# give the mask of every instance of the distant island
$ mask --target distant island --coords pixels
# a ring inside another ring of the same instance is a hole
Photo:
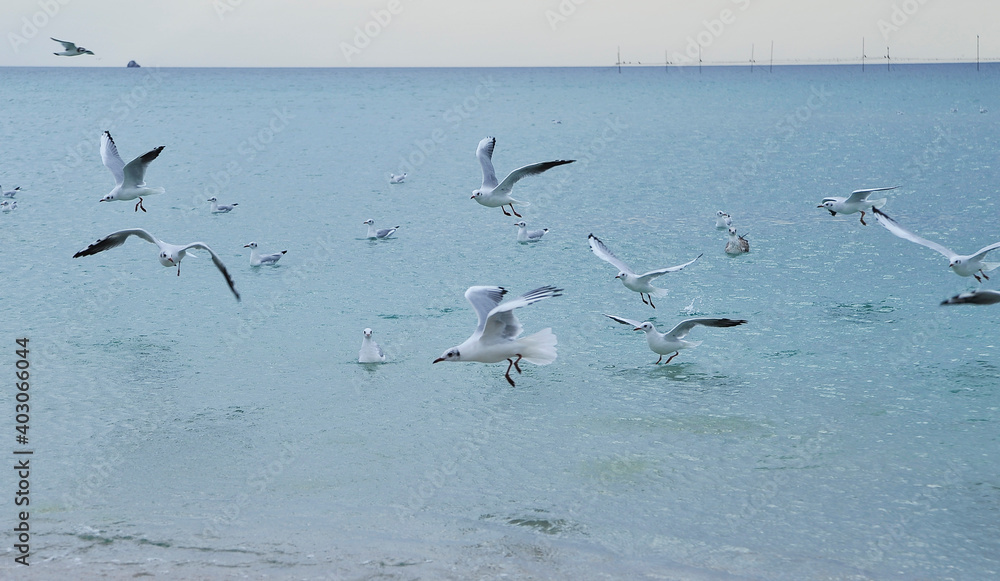
[[[140,68],[140,65],[134,60],[130,60],[127,64],[127,68]]]

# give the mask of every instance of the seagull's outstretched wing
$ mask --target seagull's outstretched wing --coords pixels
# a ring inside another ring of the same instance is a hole
[[[501,301],[503,297],[508,291],[502,287],[494,286],[474,286],[467,289],[464,296],[476,312],[478,319],[476,334],[481,334],[485,328],[487,319],[490,313]]]
[[[950,260],[958,256],[958,254],[939,244],[925,239],[907,230],[901,226],[893,219],[877,208],[872,208],[878,222],[893,234],[898,237],[930,248],[942,254]]]
[[[512,189],[515,183],[519,181],[525,177],[542,173],[556,166],[572,163],[576,160],[553,160],[555,161],[541,162],[528,165],[514,170],[508,174],[500,184],[496,186],[495,191],[498,193],[509,193]]]
[[[117,186],[124,183],[124,172],[125,164],[118,151],[109,131],[104,131],[101,138],[101,155],[104,165],[112,172]]]
[[[628,274],[636,274],[626,264],[619,259],[606,247],[602,241],[591,233],[588,238],[591,249],[595,255],[619,269],[619,271]]]
[[[194,242],[184,246],[181,251],[185,251],[191,248],[196,248],[203,249],[209,252],[215,265],[223,275],[227,284],[237,300],[240,301],[240,296],[238,292],[235,288],[235,284],[231,276],[218,256],[207,244],[200,242]]]
[[[643,322],[607,314],[603,314],[607,317],[619,323],[631,326],[634,328],[640,327],[643,323]]]
[[[699,254],[696,258],[686,263],[680,265],[652,271],[645,273],[639,276],[639,279],[646,282],[667,273],[679,271],[697,261],[704,254]]]
[[[846,199],[846,203],[855,203],[863,201],[867,198],[870,193],[895,189],[900,186],[893,186],[891,187],[887,187],[863,189],[853,191],[850,196]]]
[[[747,320],[736,320],[725,318],[692,318],[681,321],[665,335],[671,336],[677,339],[684,339],[694,326],[699,325],[715,327],[731,327],[747,323]]]
[[[560,296],[562,289],[551,286],[543,286],[530,291],[513,300],[495,306],[489,313],[481,336],[480,341],[486,344],[513,340],[520,334],[523,328],[513,313],[514,309],[529,305],[551,297]]]
[[[489,136],[481,140],[477,148],[477,156],[482,167],[483,175],[483,179],[482,188],[495,188],[498,184],[493,165],[491,160],[496,141],[495,137]]]
[[[92,255],[122,245],[129,236],[137,236],[160,247],[162,243],[147,231],[143,229],[127,229],[112,233],[102,238],[91,244],[86,248],[74,254],[73,258]]]
[[[998,242],[984,247],[975,253],[972,257],[973,260],[981,260],[985,255],[987,253],[995,249],[1000,248],[1000,242]]]
[[[124,166],[124,187],[141,187],[145,185],[144,176],[147,167],[150,162],[156,159],[165,146],[159,146],[142,155],[137,157]]]
[[[65,51],[76,51],[77,47],[74,42],[65,41],[57,39],[50,37],[50,39],[55,41],[63,45]]]
[[[971,292],[964,292],[954,296],[941,302],[940,305],[953,304],[976,304],[980,305],[1000,303],[1000,291],[990,290],[976,290]]]

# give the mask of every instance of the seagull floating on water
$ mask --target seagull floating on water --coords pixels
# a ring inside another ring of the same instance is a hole
[[[1000,247],[1000,241],[982,248],[972,255],[960,255],[937,243],[925,239],[903,228],[893,219],[878,209],[872,209],[878,222],[896,236],[927,247],[940,253],[949,259],[949,267],[957,274],[964,277],[973,276],[977,281],[982,282],[981,276],[989,281],[989,277],[984,273],[999,267],[1000,263],[982,261],[987,253]]]
[[[359,352],[359,363],[383,363],[386,359],[385,355],[381,347],[372,338],[372,331],[369,327],[363,330],[364,337],[361,348]]]
[[[144,229],[136,228],[114,232],[102,238],[91,244],[86,248],[74,254],[73,258],[92,255],[121,245],[131,236],[136,236],[156,245],[160,251],[158,259],[163,266],[168,267],[177,266],[177,276],[180,276],[180,265],[181,261],[191,249],[203,249],[209,252],[215,265],[223,275],[229,288],[239,302],[240,296],[236,289],[232,278],[216,253],[207,245],[201,242],[195,242],[184,245],[169,244],[158,239]]]
[[[389,184],[397,184],[402,183],[407,176],[406,172],[399,175],[392,173],[389,174]]]
[[[368,219],[362,223],[368,226],[367,238],[372,239],[385,239],[390,237],[399,227],[399,226],[383,229],[375,229],[373,219]]]
[[[478,323],[476,330],[465,342],[449,349],[432,362],[453,361],[469,361],[487,363],[495,363],[505,360],[509,362],[505,377],[512,387],[516,385],[509,374],[512,366],[521,374],[519,363],[521,359],[537,365],[546,365],[553,362],[557,355],[557,339],[549,327],[526,337],[518,338],[523,328],[514,314],[513,310],[551,297],[560,296],[562,290],[551,286],[539,287],[505,303],[500,302],[508,290],[495,286],[473,286],[466,291],[465,297],[477,313]]]
[[[728,254],[735,255],[749,252],[749,244],[743,235],[737,235],[737,231],[735,227],[730,227],[728,231],[729,233],[729,239],[725,247],[725,252]]]
[[[5,200],[0,203],[0,210],[4,213],[9,213],[17,208],[17,201],[11,201]]]
[[[205,201],[211,202],[211,213],[227,213],[232,211],[239,203],[225,204],[218,204],[217,197],[212,197]]]
[[[76,56],[86,54],[94,55],[93,52],[82,47],[78,47],[75,43],[61,40],[50,37],[53,40],[63,45],[64,49],[62,52],[55,52],[54,55],[61,56]]]
[[[972,304],[983,305],[1000,303],[1000,291],[980,289],[969,292],[964,292],[954,296],[941,302],[940,305],[955,304]]]
[[[2,191],[2,196],[7,198],[11,198],[15,197],[17,193],[21,192],[21,188],[18,186],[11,190],[2,190],[2,187],[0,187],[0,191]]]
[[[257,243],[253,241],[243,246],[251,248],[250,266],[254,267],[264,265],[275,265],[278,261],[287,251],[287,249],[277,253],[267,254],[259,254],[257,248],[258,248]]]
[[[729,228],[732,224],[732,220],[729,214],[719,210],[717,213],[717,218],[715,226],[719,229],[724,229]]]
[[[518,227],[518,231],[517,238],[518,242],[532,242],[539,241],[543,235],[547,233],[550,230],[546,228],[539,230],[527,230],[525,221],[520,221],[514,224],[514,225]]]
[[[483,180],[481,188],[473,192],[472,199],[487,207],[500,207],[506,216],[511,216],[504,206],[510,205],[513,216],[522,217],[514,209],[513,204],[529,205],[528,203],[516,200],[510,197],[510,193],[515,183],[528,176],[539,174],[557,166],[572,163],[576,160],[559,160],[530,164],[514,170],[507,175],[502,181],[498,183],[492,162],[492,156],[496,141],[496,137],[488,136],[479,143],[477,150],[477,156],[482,166]]]
[[[643,302],[655,308],[651,296],[665,296],[668,292],[664,289],[652,286],[651,280],[665,274],[681,270],[697,261],[702,255],[701,253],[694,259],[681,265],[650,271],[641,275],[636,274],[632,269],[619,259],[606,247],[602,241],[591,233],[588,238],[591,248],[595,255],[618,268],[619,272],[615,278],[620,279],[626,288],[639,293]],[[649,297],[648,304],[643,294]]]
[[[862,225],[867,225],[864,219],[866,209],[881,208],[886,202],[886,198],[882,198],[875,200],[869,199],[869,195],[874,192],[891,190],[900,187],[898,186],[855,190],[848,198],[838,197],[832,197],[824,198],[818,208],[825,208],[835,217],[837,213],[848,214],[852,214],[857,212],[861,212],[861,216],[860,221]]]
[[[671,360],[679,354],[679,350],[699,346],[703,341],[690,341],[684,340],[692,328],[698,325],[717,327],[731,327],[745,324],[747,320],[737,320],[725,318],[692,318],[683,320],[666,333],[659,333],[651,322],[641,322],[612,315],[604,314],[616,322],[632,326],[634,331],[645,331],[649,348],[660,356],[654,364],[659,364],[663,355],[673,352],[664,364],[669,364]]]
[[[164,187],[150,188],[145,186],[144,175],[150,162],[156,159],[165,146],[159,146],[125,164],[118,152],[114,141],[109,131],[104,131],[101,140],[101,154],[104,165],[110,170],[114,177],[116,185],[112,191],[99,201],[103,202],[116,200],[127,201],[139,198],[134,211],[141,209],[146,212],[142,204],[143,196],[164,193]]]

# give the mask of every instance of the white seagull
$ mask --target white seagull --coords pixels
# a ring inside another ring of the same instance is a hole
[[[720,229],[724,229],[729,228],[732,224],[732,220],[730,215],[720,210],[717,213],[716,228]]]
[[[404,172],[399,175],[392,173],[389,174],[389,184],[398,184],[403,182],[408,173]]]
[[[516,385],[509,374],[511,367],[522,373],[518,363],[522,359],[537,365],[546,365],[553,362],[557,355],[557,339],[549,327],[526,337],[518,338],[523,328],[514,314],[513,310],[552,297],[561,296],[561,290],[552,286],[539,287],[505,303],[499,303],[508,290],[495,286],[473,286],[466,291],[465,297],[477,313],[478,323],[476,330],[465,342],[449,349],[432,362],[453,361],[470,361],[486,363],[496,363],[506,359],[509,363],[505,377],[512,387]]]
[[[703,254],[699,254],[695,259],[680,265],[656,270],[639,275],[618,258],[606,247],[602,241],[591,233],[588,238],[591,248],[595,255],[616,267],[620,272],[614,277],[620,279],[626,288],[639,293],[643,302],[655,308],[652,302],[652,296],[664,296],[668,292],[664,289],[652,286],[651,280],[665,274],[681,270],[697,261]],[[649,297],[648,304],[643,294]]]
[[[94,55],[93,52],[82,47],[78,47],[75,43],[61,40],[50,37],[51,39],[62,44],[65,49],[61,52],[55,52],[54,55],[61,56],[76,56],[86,54]]]
[[[21,192],[21,188],[18,186],[11,190],[2,190],[2,187],[0,187],[0,191],[2,191],[2,196],[7,198],[11,198],[15,197],[17,193]]]
[[[547,233],[550,230],[546,228],[539,230],[527,230],[525,221],[520,221],[514,224],[514,225],[518,227],[518,231],[517,238],[518,242],[532,242],[539,241],[543,235]]]
[[[927,247],[940,253],[949,259],[949,267],[957,274],[964,277],[973,276],[977,281],[982,282],[980,275],[988,281],[989,277],[984,273],[999,267],[1000,263],[982,261],[986,254],[992,250],[1000,248],[1000,241],[982,248],[972,255],[960,255],[937,243],[925,239],[903,228],[893,219],[877,209],[872,209],[878,222],[896,236]]]
[[[867,225],[864,219],[866,209],[873,208],[881,208],[886,202],[886,198],[882,198],[875,200],[869,199],[869,195],[874,192],[891,190],[900,187],[898,186],[854,190],[848,198],[838,197],[830,197],[824,198],[818,208],[825,208],[835,217],[837,213],[848,214],[852,214],[857,212],[861,212],[861,216],[860,221],[862,225]]]
[[[104,165],[112,172],[116,184],[113,190],[99,201],[103,202],[118,200],[126,201],[138,198],[140,202],[136,204],[135,211],[141,209],[146,212],[142,204],[142,197],[147,195],[161,194],[165,191],[163,187],[153,188],[146,187],[144,180],[144,174],[149,163],[156,159],[165,146],[159,146],[125,164],[118,152],[113,139],[109,131],[104,131],[101,138],[101,154]]]
[[[559,160],[530,164],[514,170],[507,175],[502,181],[498,183],[492,162],[492,156],[496,141],[495,137],[489,136],[480,141],[477,150],[477,156],[482,166],[483,180],[482,187],[473,192],[472,199],[487,207],[501,207],[505,215],[511,216],[503,206],[510,205],[513,216],[522,217],[514,209],[513,204],[530,205],[527,203],[510,198],[510,194],[514,184],[525,177],[542,173],[556,166],[572,163],[576,160]]]
[[[383,229],[375,229],[373,219],[369,219],[363,222],[363,224],[368,226],[368,229],[366,237],[370,239],[382,239],[389,238],[399,227],[399,226]]]
[[[690,341],[684,340],[691,329],[698,325],[717,327],[731,327],[745,324],[747,320],[737,320],[725,318],[692,318],[681,321],[672,329],[666,333],[659,333],[651,322],[641,322],[612,315],[604,314],[616,322],[632,326],[634,331],[645,331],[649,348],[661,357],[653,364],[659,364],[663,355],[673,352],[664,364],[669,364],[671,360],[679,354],[679,350],[699,346],[703,341]]]
[[[743,235],[737,235],[737,231],[735,227],[730,227],[728,231],[729,233],[729,239],[725,247],[725,252],[728,254],[735,255],[749,252],[749,244]]]
[[[964,292],[954,296],[941,302],[940,305],[953,304],[972,304],[983,305],[1000,303],[1000,291],[990,290],[981,290],[983,289],[969,292]]]
[[[127,238],[134,235],[158,246],[160,251],[158,259],[163,266],[168,267],[176,266],[178,277],[180,273],[180,263],[190,249],[203,249],[209,252],[215,265],[223,275],[229,288],[239,302],[240,296],[235,287],[234,282],[221,260],[209,246],[201,242],[195,242],[184,245],[177,245],[166,243],[158,239],[144,229],[136,228],[114,232],[102,238],[91,244],[86,248],[74,254],[73,258],[92,255],[122,245]]]
[[[372,338],[372,331],[369,327],[363,330],[364,337],[361,348],[359,352],[359,363],[381,363],[385,362],[386,358],[382,348]]]
[[[278,261],[287,251],[287,249],[277,253],[267,254],[259,254],[257,243],[253,241],[243,246],[251,248],[250,266],[254,267],[264,265],[275,265]]]
[[[233,210],[239,203],[225,204],[218,204],[217,197],[212,197],[205,201],[211,202],[211,213],[227,213]]]
[[[3,200],[0,204],[0,210],[4,213],[10,213],[11,211],[16,209],[17,205],[17,201],[13,201]]]

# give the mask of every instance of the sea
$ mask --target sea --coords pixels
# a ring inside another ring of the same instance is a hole
[[[939,305],[963,290],[1000,288],[1000,270],[981,283],[954,274],[940,253],[891,235],[871,214],[830,215],[820,201],[864,188],[890,187],[883,210],[906,228],[964,254],[999,240],[1000,64],[866,66],[378,69],[0,68],[0,185],[20,188],[15,211],[0,214],[2,451],[0,579],[363,579],[980,580],[1000,577],[1000,305]],[[504,379],[507,363],[431,362],[474,332],[477,320],[463,293],[476,284],[503,286],[509,299],[548,284],[563,293],[515,311],[527,335],[550,327],[558,338],[558,359],[545,367],[523,362],[511,385]],[[576,160],[518,182],[512,194],[529,229],[550,229],[538,243],[517,243],[516,217],[470,199],[482,180],[476,144],[493,135],[498,177],[531,162]],[[102,131],[110,131],[125,161],[165,145],[144,178],[166,192],[136,201],[98,202],[115,185],[99,150]],[[169,243],[204,242],[227,267],[243,300],[237,302],[206,251],[192,251],[179,270],[159,265],[155,246],[137,237],[95,256],[72,257],[105,234],[140,227]],[[642,334],[604,315],[651,322],[663,332],[691,316],[746,319],[733,328],[694,327],[687,339],[703,343],[660,365]],[[590,233],[639,273],[701,259],[654,282],[669,292],[649,305],[614,278],[618,270],[590,252]],[[729,257],[715,216],[721,209],[750,243],[750,253]],[[386,352],[385,364],[357,363],[365,327]],[[267,252],[287,251],[276,266],[250,267],[248,242]],[[387,240],[368,240],[363,221],[399,230]],[[239,205],[229,214],[210,213],[210,198]]]

